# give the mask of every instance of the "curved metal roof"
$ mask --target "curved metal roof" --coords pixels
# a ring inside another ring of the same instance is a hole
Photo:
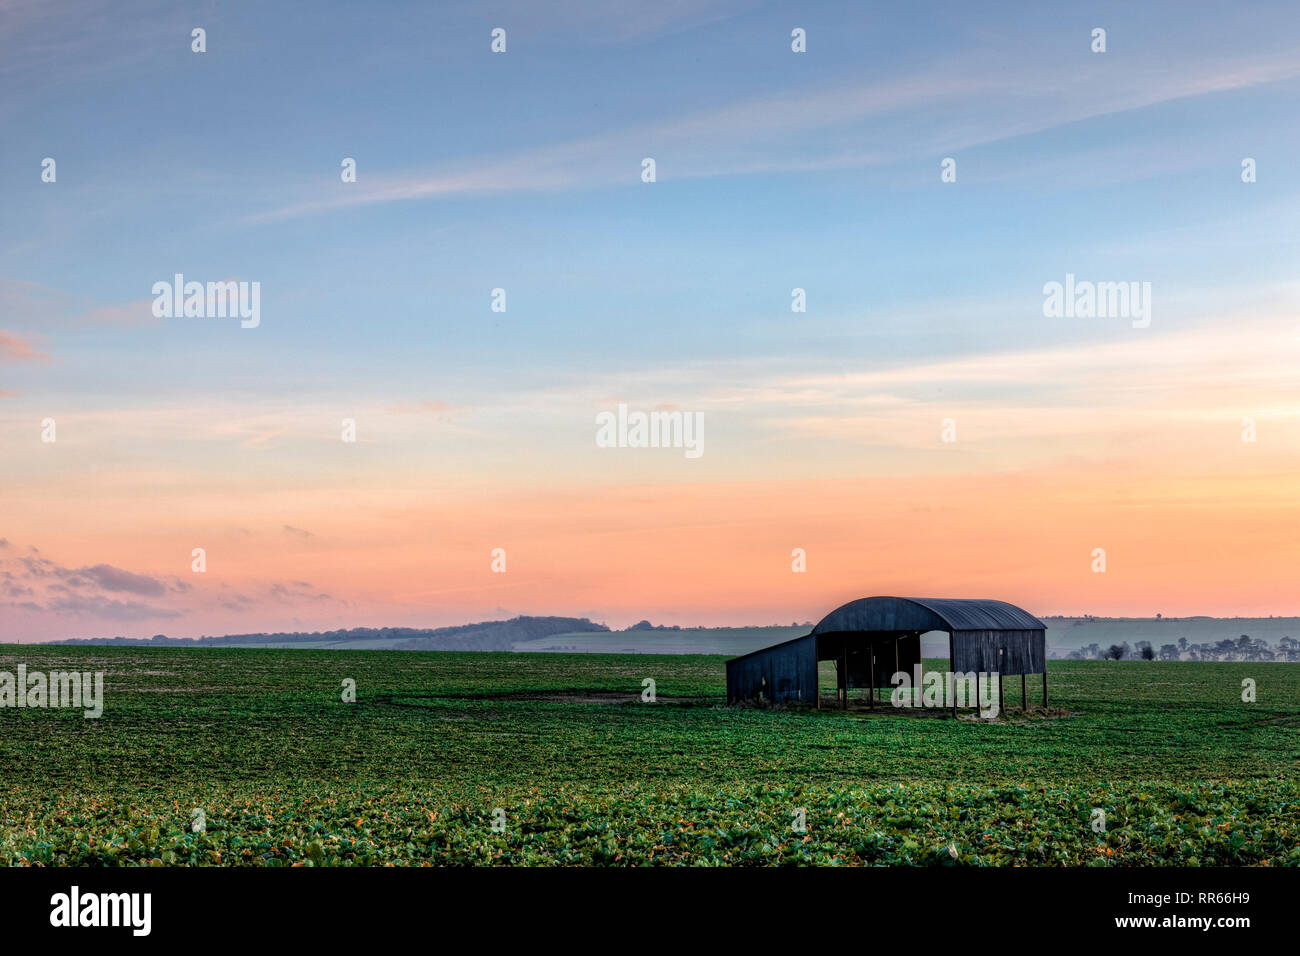
[[[1003,601],[980,599],[912,598],[881,596],[858,599],[842,606],[826,615],[813,630],[813,634],[859,631],[909,631],[1044,630],[1045,624],[1021,608]]]

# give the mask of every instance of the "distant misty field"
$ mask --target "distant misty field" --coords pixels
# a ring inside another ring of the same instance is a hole
[[[784,627],[693,628],[678,630],[639,630],[569,633],[514,643],[513,650],[521,652],[539,652],[562,651],[586,653],[645,654],[698,654],[735,656],[810,633],[811,625]]]
[[[1103,648],[1127,642],[1131,647],[1142,641],[1149,641],[1155,649],[1185,639],[1190,644],[1214,643],[1226,639],[1236,640],[1243,635],[1267,641],[1274,649],[1285,636],[1300,640],[1300,618],[1194,618],[1172,619],[1136,618],[1126,619],[1046,618],[1048,653],[1063,658],[1068,652],[1096,643]],[[565,634],[515,643],[515,651],[546,651],[559,649],[580,652],[721,654],[734,656],[809,633],[811,625],[783,627],[717,628],[652,631],[625,631]],[[946,633],[935,632],[922,638],[925,655],[946,658],[948,650]]]
[[[476,653],[0,645],[0,671],[104,671],[103,715],[94,721],[73,710],[0,708],[0,865],[371,865],[512,864],[1256,865],[1300,865],[1300,668],[1289,664],[1053,661],[1049,667],[1054,714],[1007,712],[1003,721],[979,723],[929,711],[765,709],[724,706],[724,657],[687,655]],[[1242,702],[1242,682],[1254,681],[1256,702]],[[642,699],[646,679],[655,681],[655,701]],[[1006,689],[1009,708],[1019,705],[1019,686]],[[342,700],[348,681],[354,682],[355,702]]]

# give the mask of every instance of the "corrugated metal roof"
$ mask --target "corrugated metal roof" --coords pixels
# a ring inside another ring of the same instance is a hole
[[[831,612],[812,630],[813,634],[853,631],[908,631],[940,630],[963,631],[988,630],[1041,630],[1046,628],[1041,621],[1021,608],[1003,601],[982,599],[916,598],[883,596],[858,599]]]

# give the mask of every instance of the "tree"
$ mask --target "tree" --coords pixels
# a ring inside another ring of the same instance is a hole
[[[1141,653],[1142,659],[1148,661],[1154,660],[1155,656],[1155,652],[1149,644],[1141,649]]]
[[[1116,644],[1112,644],[1108,649],[1105,656],[1108,659],[1120,660],[1124,656],[1125,650],[1124,646]]]

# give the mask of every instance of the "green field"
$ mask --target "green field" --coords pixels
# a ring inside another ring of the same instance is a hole
[[[1052,704],[1067,713],[982,723],[923,712],[726,708],[722,658],[696,656],[0,646],[0,669],[105,671],[104,714],[94,721],[72,710],[0,709],[0,865],[581,863],[585,864],[1300,865],[1300,667],[1285,664],[1050,662]],[[657,703],[640,701],[643,678],[656,680]],[[1241,702],[1241,681],[1256,680],[1258,702]],[[343,679],[356,680],[357,702],[340,701]],[[1106,813],[1105,833],[1090,827],[1094,807]],[[206,816],[204,832],[190,829],[196,807]],[[805,811],[806,833],[791,830],[799,808]],[[504,832],[493,832],[494,809],[504,810]]]

